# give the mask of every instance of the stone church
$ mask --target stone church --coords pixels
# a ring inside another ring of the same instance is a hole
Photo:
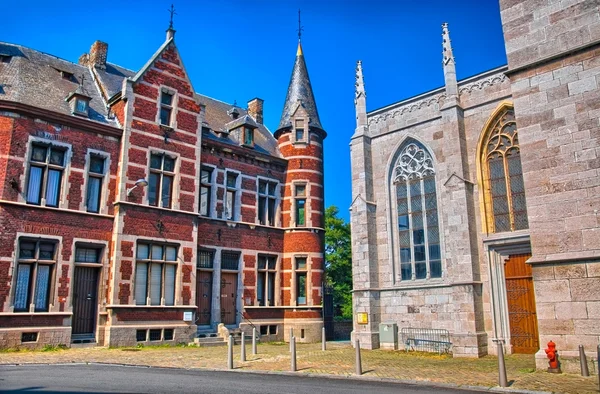
[[[508,65],[458,81],[448,25],[442,24],[443,64],[445,86],[367,113],[362,63],[357,63],[355,102],[357,127],[351,139],[352,197],[351,212],[355,317],[353,335],[366,348],[380,347],[379,323],[396,323],[399,328],[447,329],[454,357],[475,357],[496,352],[498,340],[504,343],[508,353],[536,353],[538,368],[547,366],[544,349],[550,340],[556,343],[563,361],[577,357],[578,346],[583,344],[591,357],[600,339],[600,174],[600,22],[598,1],[557,2],[526,0],[500,0],[500,6]]]

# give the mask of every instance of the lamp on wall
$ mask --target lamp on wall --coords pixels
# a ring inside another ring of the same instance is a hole
[[[135,183],[135,185],[131,188],[127,189],[127,193],[126,191],[127,196],[131,196],[130,195],[135,188],[139,186],[144,187],[148,185],[148,181],[147,181],[144,179],[138,179]]]

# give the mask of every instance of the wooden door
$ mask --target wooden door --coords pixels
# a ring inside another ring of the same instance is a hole
[[[221,323],[227,325],[236,324],[236,310],[237,288],[237,273],[222,273],[221,284]]]
[[[533,283],[531,266],[526,264],[526,260],[532,256],[529,254],[522,254],[518,255],[511,255],[505,265],[505,271],[508,308],[512,350],[515,353],[536,353],[539,349],[539,340]]]
[[[212,293],[212,271],[197,271],[196,301],[197,309],[197,314],[196,323],[199,325],[210,325],[211,321]]]
[[[94,267],[75,267],[74,281],[73,304],[73,321],[72,334],[93,334],[95,330],[95,325],[97,305],[97,299],[98,277],[99,269]]]

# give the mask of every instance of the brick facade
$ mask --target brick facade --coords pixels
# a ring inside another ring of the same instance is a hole
[[[21,100],[9,90],[0,104],[0,347],[38,347],[90,340],[104,346],[130,346],[139,343],[174,343],[191,341],[199,330],[216,332],[219,323],[246,329],[251,323],[278,327],[268,332],[271,339],[282,339],[288,326],[303,332],[300,341],[320,341],[322,323],[321,306],[323,271],[323,131],[307,129],[308,142],[294,148],[286,141],[291,130],[279,129],[279,142],[263,124],[263,100],[252,99],[246,110],[195,93],[170,31],[164,44],[137,74],[107,62],[108,44],[97,41],[77,65],[7,43],[7,47],[43,57],[39,64],[16,55],[0,65],[0,74],[40,68],[47,73],[47,62],[56,62],[44,81],[18,80],[19,84],[53,83],[43,101],[34,96]],[[99,88],[79,84],[79,94],[90,99],[88,113],[74,115],[63,101],[81,73],[91,73]],[[306,222],[298,226],[290,222],[292,189],[299,181],[306,186]],[[200,269],[209,273],[212,298],[205,304],[199,287]],[[308,262],[298,271],[290,262],[299,256]],[[233,297],[221,293],[227,281],[232,287]],[[274,260],[274,266],[260,266],[266,258]],[[306,277],[299,290],[297,272]],[[254,140],[248,145],[248,132],[253,132]],[[42,163],[38,159],[41,151],[46,152]]]

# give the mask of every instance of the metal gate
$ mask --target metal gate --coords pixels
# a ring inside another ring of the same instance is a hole
[[[528,253],[527,254],[511,255],[505,265],[506,288],[509,317],[512,351],[515,353],[536,353],[539,348],[539,341],[536,311],[531,266],[526,264],[526,260],[531,257]]]
[[[212,271],[197,271],[196,296],[196,303],[197,307],[196,320],[196,325],[210,325],[211,321],[212,293]]]
[[[334,321],[333,316],[334,316],[333,293],[333,288],[330,286],[323,286],[323,318],[326,335],[326,340],[334,340]]]
[[[221,280],[221,323],[228,325],[236,324],[236,316],[237,284],[237,273],[227,273],[223,272]]]
[[[76,335],[85,334],[93,334],[95,330],[95,322],[97,306],[97,299],[98,277],[99,269],[94,267],[75,267],[73,302],[73,321],[72,334]]]

